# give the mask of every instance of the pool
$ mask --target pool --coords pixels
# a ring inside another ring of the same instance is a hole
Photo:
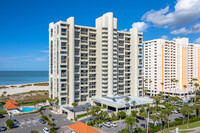
[[[28,107],[24,107],[24,109],[20,112],[30,112],[37,109],[38,108]]]

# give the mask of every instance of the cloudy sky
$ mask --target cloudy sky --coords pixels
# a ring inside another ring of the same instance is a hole
[[[144,40],[147,40],[161,38],[172,40],[178,37],[188,37],[191,43],[200,43],[200,0],[156,0],[152,1],[148,0],[103,0],[99,1],[91,0],[26,0],[1,0],[0,5],[0,70],[48,70],[48,27],[50,22],[56,22],[60,20],[65,21],[68,17],[75,16],[75,24],[95,27],[95,19],[107,12],[113,12],[115,17],[118,19],[118,30],[129,31],[130,28],[134,27],[138,27],[139,30],[144,33]]]

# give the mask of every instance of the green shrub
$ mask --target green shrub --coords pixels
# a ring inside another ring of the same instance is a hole
[[[3,104],[4,106],[5,102],[3,101],[1,101],[0,104]]]
[[[78,119],[83,117],[88,115],[87,114],[86,112],[85,114],[77,115],[77,117]]]
[[[107,108],[107,105],[105,104],[103,104],[103,108]]]
[[[126,113],[123,111],[121,111],[117,113],[117,118],[120,119],[124,119],[126,117]]]
[[[0,86],[0,89],[5,89],[10,87],[3,86]]]
[[[90,121],[86,124],[89,126],[94,126],[95,124],[95,122],[94,121]]]
[[[14,122],[10,119],[9,118],[6,122],[7,127],[11,129],[12,128],[14,127]]]
[[[13,88],[16,87],[18,86],[16,86],[9,86]]]
[[[39,133],[39,132],[35,130],[31,130],[30,133]]]
[[[0,114],[7,114],[7,113],[6,109],[5,111],[0,111]]]
[[[35,86],[49,86],[49,83],[47,82],[43,83],[38,83],[32,84]]]
[[[48,133],[57,133],[57,132],[54,128],[50,128],[50,132]]]
[[[52,110],[54,109],[51,107],[47,109]]]
[[[127,129],[122,129],[122,130],[117,133],[132,133]]]
[[[44,115],[43,116],[42,114],[41,119],[48,120],[48,117]]]

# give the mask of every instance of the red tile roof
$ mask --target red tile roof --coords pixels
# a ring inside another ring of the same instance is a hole
[[[7,109],[17,109],[18,107],[10,102],[5,102],[7,103],[3,106]]]
[[[5,103],[8,103],[9,102],[13,104],[18,104],[18,103],[11,99]]]
[[[76,122],[78,123],[75,123],[69,126],[68,127],[73,130],[77,132],[78,133],[100,133],[100,132],[89,126],[81,122]]]

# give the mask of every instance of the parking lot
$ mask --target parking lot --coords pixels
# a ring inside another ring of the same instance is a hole
[[[16,127],[12,130],[8,131],[3,131],[6,133],[28,133],[32,130],[36,130],[40,132],[41,133],[43,132],[43,128],[46,127],[50,128],[49,127],[47,124],[42,124],[38,121],[40,116],[39,113],[35,113],[37,114],[31,114],[25,115],[15,116],[11,119],[15,119],[19,122]],[[56,125],[56,127],[54,128],[58,129],[62,126],[70,125],[73,123],[67,119],[66,118],[66,117],[61,114],[53,114],[48,110],[44,111],[46,112],[42,112],[46,115],[51,114],[53,119],[55,119],[54,122]],[[0,121],[0,126],[5,126],[5,123],[8,118],[7,114],[5,117],[6,118],[1,118]]]

